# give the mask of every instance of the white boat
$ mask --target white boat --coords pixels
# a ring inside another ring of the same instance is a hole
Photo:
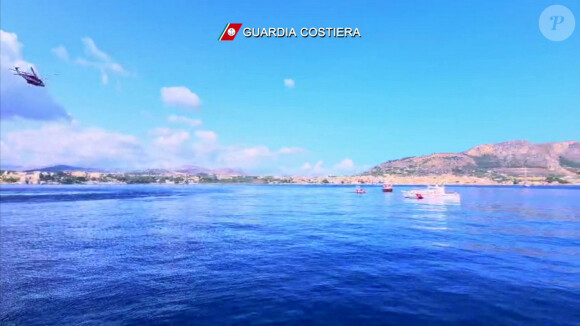
[[[440,199],[458,201],[460,200],[460,195],[456,192],[446,192],[444,186],[435,185],[431,185],[426,188],[420,189],[414,189],[401,192],[405,198],[420,199]]]

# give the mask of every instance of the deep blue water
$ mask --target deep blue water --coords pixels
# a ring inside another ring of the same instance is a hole
[[[353,187],[295,186],[194,185],[190,186],[6,186],[0,187],[0,282],[0,325],[80,324],[87,325],[116,324],[365,324],[478,324],[483,325],[580,324],[580,188],[447,187],[462,194],[461,205],[402,199],[400,191],[406,187],[396,187],[395,193],[382,193],[378,187],[369,187],[366,196],[352,193]]]

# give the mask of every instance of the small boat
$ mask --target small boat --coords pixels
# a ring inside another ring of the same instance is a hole
[[[420,199],[442,199],[447,200],[460,201],[460,197],[459,193],[455,192],[446,192],[444,186],[434,185],[423,189],[414,189],[406,191],[403,191],[403,195],[405,198]]]
[[[384,185],[383,183],[382,190],[384,192],[393,192],[393,184],[389,183],[385,183]]]
[[[358,187],[356,187],[354,192],[358,194],[365,194],[366,192],[366,190],[362,188]]]

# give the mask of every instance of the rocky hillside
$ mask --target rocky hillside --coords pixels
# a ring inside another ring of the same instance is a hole
[[[403,158],[398,160],[387,161],[376,166],[363,174],[370,175],[404,175],[415,176],[448,174],[477,176],[487,174],[494,174],[512,176],[521,176],[526,173],[530,176],[546,176],[553,175],[572,176],[580,174],[580,142],[576,141],[536,144],[523,140],[515,140],[500,143],[480,145],[461,153],[438,153],[424,156]]]

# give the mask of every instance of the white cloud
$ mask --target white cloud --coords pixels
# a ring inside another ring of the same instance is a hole
[[[91,38],[87,37],[86,37],[81,40],[85,47],[85,53],[89,56],[101,61],[108,62],[112,61],[110,56],[98,48],[95,43]]]
[[[84,46],[84,50],[87,58],[76,58],[75,63],[82,66],[91,67],[100,71],[101,75],[101,80],[104,85],[107,85],[111,74],[118,76],[128,75],[128,73],[122,65],[114,61],[112,57],[97,47],[96,43],[90,37],[86,37],[81,40]]]
[[[88,166],[112,166],[120,168],[137,164],[143,155],[143,150],[135,136],[106,131],[98,128],[84,128],[76,123],[49,123],[38,129],[32,129],[10,132],[3,135],[2,148],[2,161],[12,164],[24,166],[41,166],[61,164]]]
[[[303,153],[307,151],[303,148],[299,147],[282,147],[278,152],[278,153],[283,154],[292,154]]]
[[[12,60],[21,58],[21,52],[23,45],[18,41],[18,37],[15,33],[5,32],[4,30],[0,30],[0,37],[2,45],[1,52],[2,59],[7,58],[6,60]]]
[[[324,172],[324,167],[322,167],[323,162],[318,160],[312,169],[312,173],[317,174],[323,174]]]
[[[308,162],[304,163],[300,168],[299,174],[310,176],[340,175],[351,174],[355,173],[358,170],[360,170],[350,158],[346,158],[341,161],[330,168],[325,168],[322,160],[320,160],[313,165]]]
[[[182,130],[161,127],[151,130],[149,133],[152,138],[151,141],[151,146],[146,148],[147,167],[158,168],[174,168],[189,164],[195,161],[193,152],[190,145],[191,137],[189,132]]]
[[[311,171],[312,174],[317,175],[321,175],[325,173],[325,170],[323,166],[323,161],[321,160],[314,165]]]
[[[276,153],[266,146],[244,147],[234,146],[222,149],[217,158],[218,165],[227,166],[233,166],[244,169],[253,168],[265,162],[276,158]]]
[[[213,131],[203,131],[199,130],[194,133],[197,141],[192,145],[196,157],[201,160],[207,164],[213,164],[215,160],[215,155],[220,147],[218,140],[218,135]]]
[[[197,94],[194,93],[186,87],[181,86],[177,87],[165,87],[161,88],[161,97],[164,103],[169,106],[174,106],[183,108],[188,109],[194,109],[198,107],[201,103],[200,99]]]
[[[196,131],[195,134],[198,138],[205,142],[212,142],[217,141],[218,135],[213,131]]]
[[[69,59],[69,54],[66,48],[62,45],[52,49],[51,52],[57,56],[60,59],[64,61],[68,61]]]
[[[238,168],[250,172],[271,169],[271,165],[279,160],[280,157],[305,152],[304,149],[297,147],[286,147],[276,150],[263,145],[257,146],[231,145],[228,146],[220,144],[218,134],[213,131],[203,130],[199,130],[194,133],[197,140],[192,147],[193,151],[192,155],[196,158],[196,162],[202,162],[210,167],[221,167]]]
[[[193,128],[194,128],[198,127],[202,125],[202,120],[198,119],[194,119],[183,116],[173,115],[168,116],[168,121],[174,123],[181,123],[186,124]]]
[[[161,146],[167,149],[175,149],[182,145],[186,141],[190,139],[190,135],[189,132],[180,130],[175,130],[167,128],[157,128],[151,131],[151,135],[155,137],[154,144]]]
[[[24,60],[22,53],[23,44],[20,43],[16,34],[0,30],[0,48],[1,60],[0,65],[2,68],[0,74],[0,104],[1,110],[0,115],[0,119],[4,120],[19,117],[27,119],[38,120],[70,119],[69,115],[61,105],[57,103],[49,93],[47,87],[38,87],[29,85],[20,77],[13,74],[8,68],[16,66],[25,68],[32,65]]]
[[[241,169],[250,173],[278,172],[279,160],[293,159],[288,156],[303,152],[296,147],[286,147],[278,149],[272,149],[266,146],[224,145],[219,143],[219,135],[213,130],[197,130],[191,134],[187,131],[164,127],[155,128],[149,131],[149,137],[141,140],[132,135],[108,131],[98,128],[84,127],[74,120],[73,123],[49,123],[39,128],[31,128],[30,122],[24,129],[16,131],[3,131],[0,143],[0,160],[3,166],[13,165],[29,167],[36,167],[61,164],[89,167],[130,169],[143,168],[175,168],[187,165],[193,165],[211,168],[228,168]],[[320,164],[312,172],[316,173],[321,168]]]
[[[340,162],[333,166],[333,170],[339,172],[344,172],[342,173],[349,172],[354,172],[357,168],[353,161],[354,160],[348,159],[350,158],[345,158]]]
[[[292,153],[282,154],[282,150],[273,150],[266,146],[222,145],[219,141],[219,136],[215,131],[207,130],[196,130],[191,138],[187,132],[166,128],[156,128],[149,133],[153,138],[153,147],[149,149],[148,155],[151,166],[167,168],[173,168],[185,165],[193,165],[211,168],[229,168],[240,169],[252,173],[259,173],[265,171],[274,171],[277,160],[283,155],[288,155]]]
[[[289,79],[284,79],[284,85],[289,88],[294,88],[295,86],[295,81],[293,79],[287,78]]]
[[[4,162],[10,162],[9,164],[15,163],[20,161],[20,157],[19,153],[15,151],[4,141],[0,140],[0,154],[1,152],[0,161],[0,165],[4,165]]]
[[[311,176],[321,176],[326,174],[326,170],[323,166],[323,162],[324,161],[320,160],[312,166],[310,163],[304,163],[301,168],[302,173]]]
[[[149,131],[149,134],[154,137],[167,135],[171,133],[172,131],[172,129],[164,127],[159,127]]]

